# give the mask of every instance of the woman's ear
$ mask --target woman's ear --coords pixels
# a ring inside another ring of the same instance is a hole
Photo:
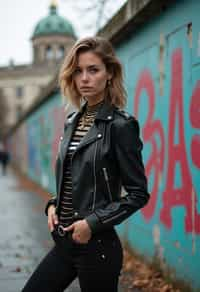
[[[113,73],[113,68],[109,68],[108,70],[107,68],[107,80],[111,80],[112,79],[114,74]]]
[[[108,73],[108,79],[106,80],[110,81],[111,81],[111,80],[113,76],[113,74],[112,73]]]

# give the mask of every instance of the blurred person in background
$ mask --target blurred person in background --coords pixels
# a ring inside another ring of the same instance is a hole
[[[141,153],[143,144],[139,136],[139,125],[137,120],[122,109],[125,105],[126,99],[122,76],[122,67],[114,52],[110,42],[100,37],[92,37],[79,40],[72,48],[65,60],[60,72],[60,84],[63,95],[67,97],[70,102],[77,107],[76,111],[67,116],[64,125],[64,132],[61,138],[55,168],[57,195],[46,204],[45,212],[48,217],[48,226],[55,244],[40,263],[27,282],[22,292],[63,292],[69,285],[78,276],[81,292],[118,292],[118,282],[123,260],[122,246],[114,227],[126,219],[135,212],[145,206],[149,199],[149,194],[147,190],[147,182]],[[122,185],[127,193],[121,196]]]
[[[7,166],[9,162],[10,158],[9,152],[8,152],[3,144],[4,143],[0,143],[0,162],[2,169],[2,174],[5,175],[6,175],[7,171]]]

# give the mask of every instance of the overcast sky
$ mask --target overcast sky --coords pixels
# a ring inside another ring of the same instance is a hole
[[[36,24],[39,20],[47,15],[49,10],[49,4],[52,2],[49,0],[0,0],[0,66],[4,66],[8,65],[10,59],[13,59],[15,64],[23,64],[30,63],[32,59],[32,55],[31,44],[30,39]],[[83,29],[83,25],[77,11],[78,10],[74,11],[74,9],[70,3],[74,2],[70,0],[57,0],[58,4],[59,14],[67,18],[71,21],[79,37],[92,34],[91,30]],[[111,0],[112,9],[108,9],[109,12],[115,13],[121,5],[127,1],[125,0]],[[82,3],[86,3],[88,0],[82,0]],[[95,23],[91,19],[91,23]]]

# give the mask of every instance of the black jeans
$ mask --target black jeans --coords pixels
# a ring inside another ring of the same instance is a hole
[[[71,283],[78,276],[80,287],[82,292],[118,292],[118,280],[122,264],[123,257],[121,244],[115,230],[113,229],[100,233],[97,235],[93,236],[87,244],[79,244],[74,242],[70,234],[61,238],[55,229],[51,234],[55,242],[55,245],[43,259],[26,284],[22,291],[23,292],[63,292]]]

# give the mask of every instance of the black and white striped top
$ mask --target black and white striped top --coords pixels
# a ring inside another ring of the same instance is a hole
[[[60,205],[59,222],[61,224],[64,226],[70,225],[68,224],[71,223],[73,217],[72,192],[72,188],[71,165],[71,158],[74,151],[75,151],[81,140],[88,131],[92,125],[94,121],[97,112],[100,106],[102,105],[103,101],[91,106],[87,105],[85,111],[78,121],[77,126],[73,134],[70,142],[68,148],[68,150],[65,157],[63,171],[63,175],[62,188]]]

